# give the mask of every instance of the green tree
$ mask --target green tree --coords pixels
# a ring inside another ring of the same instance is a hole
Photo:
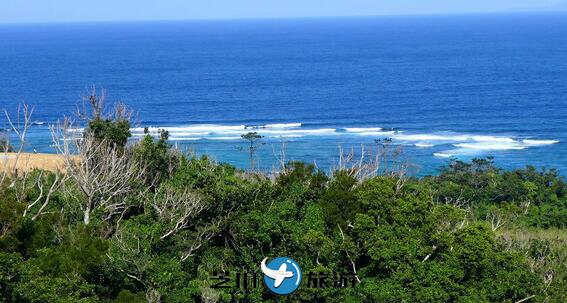
[[[76,113],[78,117],[87,123],[87,127],[85,130],[85,135],[90,135],[100,142],[105,142],[114,148],[123,149],[126,144],[129,137],[131,137],[130,126],[131,113],[125,105],[121,103],[117,103],[112,111],[108,112],[105,107],[106,96],[106,92],[103,88],[99,93],[93,85],[92,89],[83,99],[83,105],[81,110]]]
[[[174,170],[174,167],[179,161],[171,151],[170,146],[167,142],[169,135],[168,131],[160,130],[158,140],[155,140],[145,129],[146,134],[141,141],[134,146],[134,157],[138,162],[143,163],[145,179],[145,186],[158,185],[162,182],[161,181],[169,178],[170,172]]]
[[[96,118],[88,122],[88,127],[85,132],[93,135],[96,139],[100,141],[104,141],[114,147],[120,148],[124,148],[126,144],[128,139],[131,135],[130,128],[130,122],[125,119],[120,119],[116,120]]]

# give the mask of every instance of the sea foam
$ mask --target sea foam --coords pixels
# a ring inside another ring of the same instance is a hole
[[[343,129],[347,132],[358,132],[362,133],[369,132],[377,132],[382,130],[384,128],[376,127],[370,127],[368,128],[345,128]]]
[[[525,139],[521,141],[527,145],[533,146],[546,145],[550,145],[559,143],[559,141],[557,140],[539,140]]]
[[[443,158],[476,155],[509,150],[520,150],[559,143],[557,140],[529,139],[524,139],[505,136],[486,134],[466,134],[454,132],[407,132],[396,130],[385,130],[379,126],[332,128],[328,127],[322,128],[305,127],[302,123],[295,122],[293,123],[276,123],[256,125],[238,125],[204,124],[159,127],[151,126],[147,128],[150,135],[158,137],[160,130],[165,130],[169,132],[171,141],[224,140],[242,140],[242,135],[253,131],[268,139],[276,139],[341,136],[354,138],[358,137],[373,138],[391,138],[394,144],[400,144],[424,149],[440,146],[452,146],[452,149],[433,152],[434,156]],[[130,129],[134,137],[144,136],[144,128],[139,127]],[[76,129],[81,132],[84,129]]]
[[[454,146],[464,149],[483,150],[518,150],[525,149],[528,147],[519,144],[515,141],[507,143],[501,142],[496,141],[496,143],[491,142],[469,143],[464,143],[454,144]]]
[[[265,125],[265,128],[297,128],[302,126],[302,124],[300,123],[280,123],[276,124],[269,124]]]

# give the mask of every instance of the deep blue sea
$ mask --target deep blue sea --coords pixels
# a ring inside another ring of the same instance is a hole
[[[18,102],[25,100],[35,106],[34,121],[27,149],[53,153],[47,126],[63,116],[71,114],[87,88],[94,84],[108,90],[108,101],[123,101],[137,111],[136,127],[164,128],[170,131],[171,142],[184,149],[212,155],[215,159],[244,167],[248,165],[246,153],[237,149],[244,144],[240,135],[253,129],[266,137],[258,155],[260,164],[265,169],[275,164],[274,150],[279,151],[282,142],[287,142],[287,160],[303,160],[327,169],[337,162],[339,146],[347,149],[373,143],[375,139],[392,138],[392,143],[403,148],[406,160],[420,167],[418,174],[431,174],[454,158],[466,160],[476,157],[494,156],[496,163],[506,169],[530,165],[558,168],[564,175],[567,171],[567,14],[502,14],[496,15],[417,16],[313,19],[114,23],[0,25],[0,107],[14,112]],[[141,128],[133,128],[134,138],[139,137]],[[1,117],[0,127],[6,128],[6,120]]]

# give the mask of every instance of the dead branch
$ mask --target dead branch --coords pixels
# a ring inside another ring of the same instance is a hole
[[[10,150],[8,141],[3,149],[4,155],[3,159],[4,163],[0,180],[0,185],[9,175],[13,181],[10,186],[14,189],[17,201],[23,204],[27,204],[24,210],[23,216],[26,217],[33,208],[41,202],[42,203],[38,211],[32,218],[33,221],[40,215],[47,206],[52,195],[57,190],[61,175],[57,175],[54,183],[47,189],[44,184],[46,177],[43,170],[38,173],[33,173],[27,163],[30,157],[25,157],[23,161],[25,161],[22,166],[22,157],[26,143],[27,135],[28,131],[32,124],[32,117],[34,109],[25,103],[21,103],[18,107],[16,117],[12,118],[8,112],[4,109],[4,113],[10,127],[10,129],[17,139],[18,143],[18,147],[8,156]],[[39,190],[39,194],[37,198],[30,203],[27,202],[28,194],[34,187]],[[8,158],[12,162],[9,166],[8,162]]]
[[[514,303],[521,303],[529,300],[535,297],[535,295],[530,295],[532,296],[529,296],[523,299],[517,301]]]
[[[84,214],[84,223],[89,225],[91,213],[97,209],[102,209],[107,213],[106,220],[121,213],[127,208],[123,197],[131,191],[133,182],[140,179],[144,172],[144,168],[136,162],[130,154],[110,145],[104,140],[97,140],[90,134],[71,131],[69,120],[65,121],[57,127],[52,127],[53,144],[62,156],[65,164],[66,172],[79,190],[83,197],[81,207]]]
[[[407,180],[407,175],[410,165],[401,159],[402,150],[401,147],[391,145],[389,140],[385,139],[377,142],[375,146],[369,148],[364,145],[360,145],[360,152],[358,156],[353,147],[347,153],[339,145],[339,156],[338,163],[331,169],[331,176],[339,171],[345,171],[350,175],[354,177],[361,182],[379,175],[393,177],[398,179],[396,186],[396,191],[400,192]]]
[[[287,157],[286,159],[287,153],[287,142],[282,140],[280,150],[278,151],[277,152],[275,146],[272,145],[272,148],[273,154],[278,163],[278,171],[275,171],[275,168],[274,171],[274,175],[285,173],[287,172]]]
[[[181,191],[169,186],[164,186],[157,191],[154,195],[151,204],[151,206],[155,211],[160,221],[165,223],[168,227],[167,231],[159,239],[164,239],[184,229],[188,228],[191,224],[191,219],[193,218],[205,208],[205,204],[197,194],[187,189]]]
[[[185,239],[185,243],[186,242],[192,243],[189,248],[181,257],[181,261],[184,261],[193,256],[195,251],[202,247],[206,242],[216,235],[219,228],[222,223],[227,221],[231,213],[217,220],[207,226],[201,228],[197,231],[197,235],[190,238]]]
[[[458,208],[463,209],[468,208],[471,201],[465,198],[464,197],[464,189],[461,189],[458,197],[456,198],[445,196],[444,199],[444,203],[448,205],[451,205]]]
[[[76,117],[83,121],[89,121],[92,119],[98,119],[103,118],[103,114],[105,110],[105,102],[107,93],[105,89],[101,89],[99,93],[94,85],[82,97],[82,102],[77,106],[75,114]]]
[[[52,196],[55,192],[59,190],[63,183],[65,183],[68,179],[68,174],[54,173],[54,179],[51,183],[51,185],[45,183],[49,176],[44,176],[44,171],[40,171],[38,176],[35,179],[35,185],[39,192],[38,197],[32,202],[28,204],[23,213],[23,217],[29,215],[36,205],[41,202],[41,204],[39,208],[32,217],[31,220],[36,220],[43,212],[48,205],[50,201]]]
[[[9,149],[9,141],[7,137],[3,151],[3,161],[2,172],[0,176],[0,185],[4,182],[8,176],[13,177],[17,177],[18,171],[18,163],[26,145],[27,135],[28,131],[32,124],[32,117],[34,109],[25,103],[19,103],[15,118],[12,117],[5,108],[4,110],[4,114],[10,128],[10,132],[15,134],[18,145],[14,152],[8,155]],[[11,165],[7,164],[11,161]]]
[[[124,104],[119,102],[115,104],[113,110],[107,111],[106,101],[107,95],[107,91],[103,88],[99,90],[93,85],[86,93],[81,96],[82,102],[76,107],[75,116],[81,121],[87,123],[92,120],[101,119],[126,120],[131,121],[134,113]]]
[[[493,211],[488,214],[486,220],[490,223],[492,231],[496,231],[497,230],[506,223],[504,219],[503,220],[503,216]]]
[[[354,261],[350,256],[347,250],[345,249],[346,254],[348,259],[351,264],[353,272],[358,283],[360,283],[361,282],[357,274],[356,266]],[[339,224],[337,224],[338,227],[342,238],[343,244],[345,241],[345,236]]]
[[[116,262],[118,269],[132,279],[147,287],[147,283],[145,274],[150,262],[151,256],[147,254],[144,246],[151,245],[154,239],[151,235],[140,236],[122,229],[118,229],[112,239],[114,249],[108,252],[107,255],[111,262]]]

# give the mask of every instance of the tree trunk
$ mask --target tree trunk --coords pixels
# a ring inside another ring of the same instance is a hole
[[[90,217],[91,207],[89,206],[85,209],[84,214],[84,224],[87,225],[90,223]]]
[[[251,171],[254,171],[255,167],[254,166],[254,148],[252,140],[250,143],[249,152],[250,163]]]

